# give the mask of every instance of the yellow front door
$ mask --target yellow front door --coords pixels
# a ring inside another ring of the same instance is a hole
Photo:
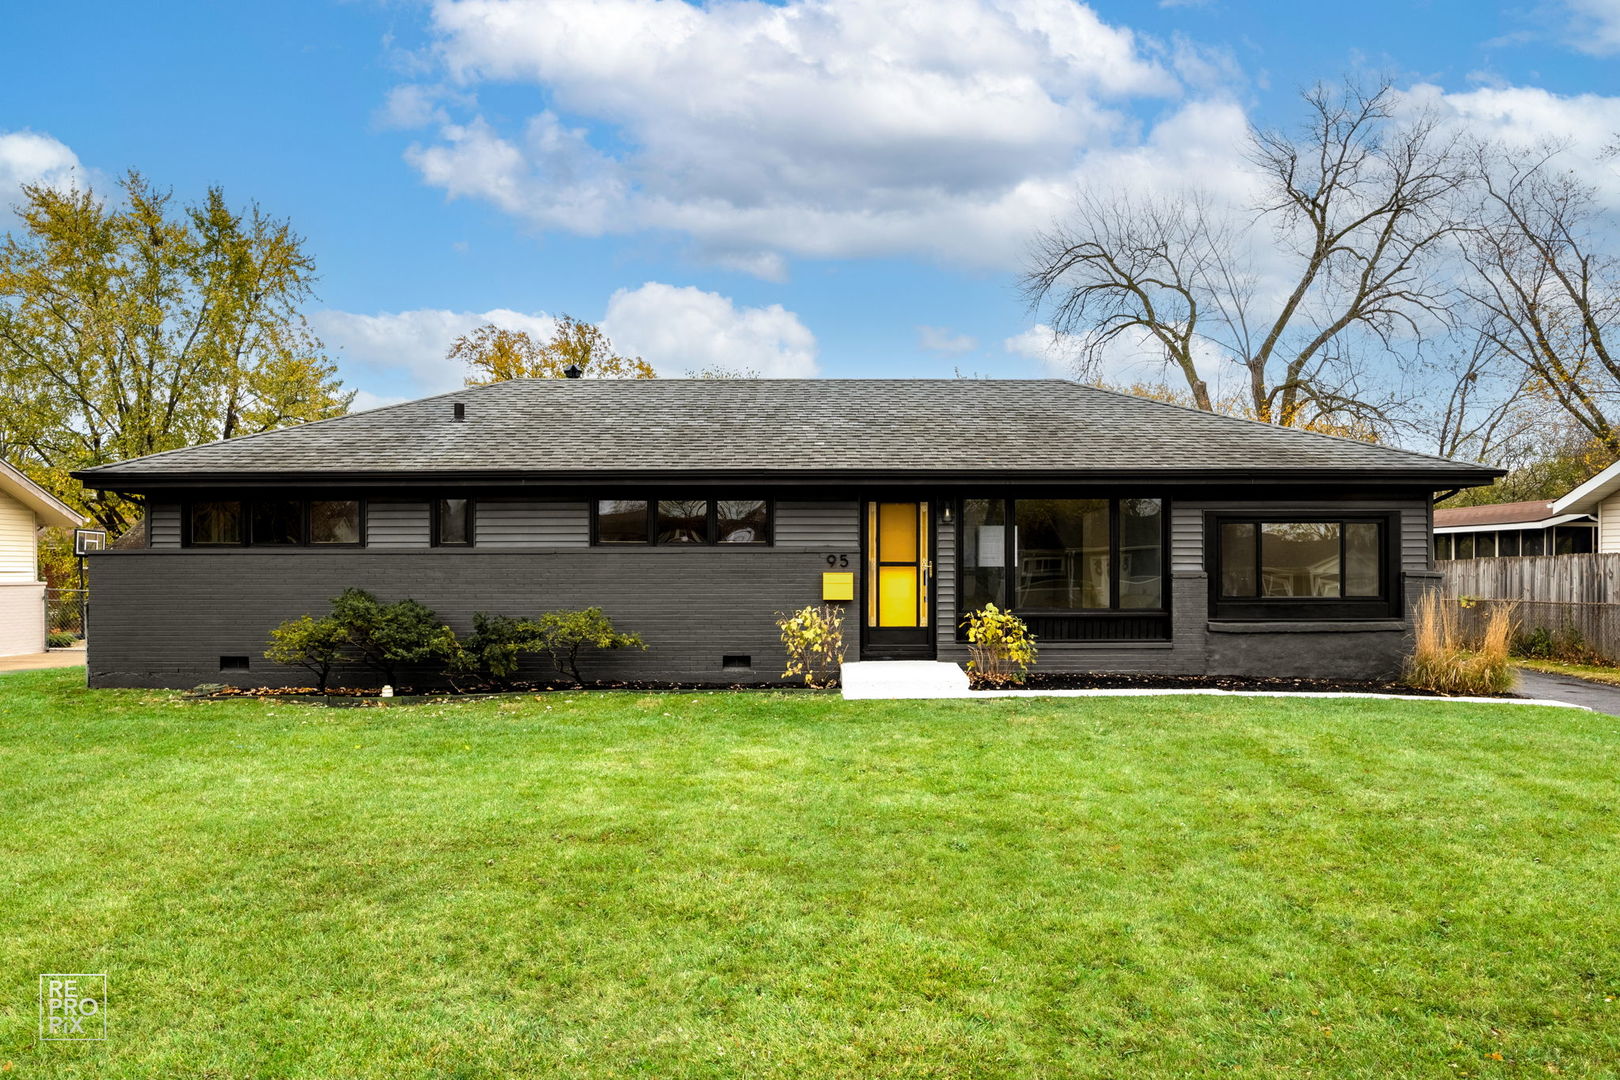
[[[908,502],[873,502],[868,504],[868,627],[885,630],[924,629],[928,626],[928,582],[931,566],[928,560],[928,512],[926,503]]]

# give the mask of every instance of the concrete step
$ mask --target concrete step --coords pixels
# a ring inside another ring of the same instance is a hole
[[[964,670],[956,663],[925,661],[865,661],[845,663],[841,668],[842,693],[845,700],[955,698],[966,697],[969,692],[969,680]]]

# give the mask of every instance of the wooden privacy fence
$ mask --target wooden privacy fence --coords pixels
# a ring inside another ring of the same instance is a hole
[[[1435,565],[1444,574],[1443,591],[1450,598],[1472,597],[1482,602],[1461,609],[1462,630],[1468,635],[1477,635],[1491,610],[1502,603],[1516,603],[1515,618],[1519,635],[1529,634],[1539,628],[1566,637],[1573,633],[1586,647],[1612,660],[1620,660],[1620,552],[1532,557],[1505,557],[1470,560],[1441,560]]]
[[[1620,553],[1595,553],[1534,557],[1504,557],[1469,560],[1441,560],[1435,565],[1444,575],[1444,591],[1447,596],[1518,600],[1540,603],[1590,604],[1620,604]]]

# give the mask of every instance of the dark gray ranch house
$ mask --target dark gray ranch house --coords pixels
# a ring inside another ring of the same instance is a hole
[[[1040,670],[1376,677],[1399,669],[1414,599],[1433,585],[1432,507],[1436,492],[1489,482],[1496,469],[1211,414],[1058,380],[529,380],[498,383],[289,429],[148,456],[76,474],[87,486],[140,495],[149,507],[141,536],[90,558],[93,603],[88,675],[92,686],[186,687],[200,683],[293,684],[308,678],[262,659],[269,629],[286,618],[325,612],[327,600],[349,585],[428,604],[463,632],[476,611],[517,615],[597,604],[650,649],[604,655],[589,674],[612,679],[761,682],[782,678],[776,613],[847,596],[849,659],[965,659],[960,617],[989,601],[1013,608],[1040,637]]]

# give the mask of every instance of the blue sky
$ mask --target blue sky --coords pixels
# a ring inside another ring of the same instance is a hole
[[[295,222],[322,270],[314,323],[367,403],[453,387],[459,374],[439,358],[452,335],[489,317],[540,330],[560,311],[597,321],[671,375],[702,364],[748,365],[768,374],[1034,376],[1054,370],[1013,287],[1021,249],[1076,186],[1169,188],[1235,171],[1243,122],[1289,120],[1299,86],[1351,72],[1380,72],[1478,128],[1516,138],[1548,133],[1594,147],[1620,129],[1620,1],[1279,3],[968,0],[678,4],[675,0],[464,0],[437,4],[167,2],[14,6],[0,62],[0,190],[71,171],[100,183],[132,167],[190,197],[211,183]]]

